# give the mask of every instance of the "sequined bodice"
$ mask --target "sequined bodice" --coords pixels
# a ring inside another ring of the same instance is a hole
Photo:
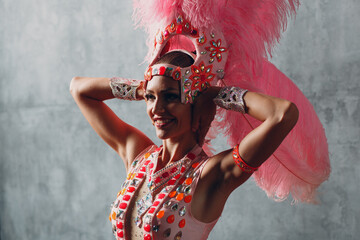
[[[205,239],[217,221],[208,224],[200,222],[192,217],[190,209],[192,198],[203,166],[207,156],[203,153],[201,148],[197,146],[182,159],[154,173],[158,159],[160,148],[155,149],[154,147],[134,161],[126,179],[122,186],[122,190],[118,193],[117,198],[113,204],[109,218],[112,223],[114,234],[117,240],[132,239],[129,229],[133,232],[139,232],[142,234],[135,234],[141,239],[149,240],[168,239]]]

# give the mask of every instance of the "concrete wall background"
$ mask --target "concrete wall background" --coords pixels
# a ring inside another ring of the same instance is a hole
[[[0,0],[0,225],[0,240],[113,239],[108,218],[109,208],[124,178],[124,169],[119,158],[93,131],[83,117],[73,101],[68,90],[72,76],[118,76],[141,78],[145,66],[136,64],[141,63],[146,51],[143,32],[132,29],[131,14],[131,1],[93,1]],[[222,217],[212,233],[210,239],[355,239],[360,235],[359,153],[360,133],[360,53],[359,49],[360,33],[360,2],[355,0],[340,1],[332,0],[303,1],[295,21],[291,21],[272,61],[299,86],[314,105],[325,128],[328,139],[333,172],[330,179],[320,187],[322,205],[291,205],[290,200],[280,203],[273,202],[250,180],[230,197]],[[124,103],[110,100],[111,107],[129,121],[155,139],[151,124],[144,124],[145,108],[143,103]]]

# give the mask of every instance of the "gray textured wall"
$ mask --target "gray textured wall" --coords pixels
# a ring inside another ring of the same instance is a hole
[[[145,65],[139,66],[146,51],[143,32],[132,29],[130,1],[100,0],[77,1],[43,0],[0,0],[0,164],[0,240],[113,239],[108,219],[109,207],[124,178],[124,169],[116,154],[94,133],[77,108],[68,91],[70,79],[74,76],[120,76],[141,78]],[[288,200],[279,204],[272,201],[250,180],[230,197],[221,219],[209,239],[358,239],[360,222],[359,164],[360,108],[359,95],[360,53],[359,49],[360,33],[360,2],[356,0],[314,0],[304,2],[300,8],[296,20],[291,22],[276,52],[273,62],[299,86],[314,105],[326,130],[333,168],[332,177],[320,187],[322,204],[317,206],[299,204],[293,207]],[[144,124],[145,112],[143,103],[122,103],[110,101],[110,105],[127,120],[154,138],[151,124]]]

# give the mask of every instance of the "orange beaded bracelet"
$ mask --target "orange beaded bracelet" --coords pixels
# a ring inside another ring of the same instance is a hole
[[[240,168],[242,170],[245,172],[250,173],[252,173],[258,170],[258,167],[252,167],[247,164],[241,157],[239,153],[238,148],[239,145],[236,145],[233,150],[233,158],[235,162]]]

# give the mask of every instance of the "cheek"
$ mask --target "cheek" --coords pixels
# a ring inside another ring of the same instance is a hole
[[[146,101],[146,111],[148,116],[151,117],[152,115],[152,108],[150,103]]]

